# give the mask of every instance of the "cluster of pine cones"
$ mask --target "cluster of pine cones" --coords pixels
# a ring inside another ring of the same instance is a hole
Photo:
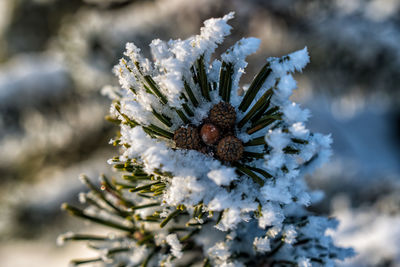
[[[182,126],[174,132],[174,141],[177,148],[186,149],[197,150],[204,153],[218,158],[223,161],[230,162],[238,161],[242,157],[244,148],[242,142],[234,135],[236,118],[236,113],[235,109],[231,104],[224,102],[220,102],[212,107],[207,118],[197,127],[192,125]]]

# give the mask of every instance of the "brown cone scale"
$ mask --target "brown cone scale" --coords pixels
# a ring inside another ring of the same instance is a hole
[[[203,125],[200,131],[200,135],[204,143],[208,144],[206,145],[211,145],[216,143],[219,139],[220,135],[220,132],[218,128],[214,125],[210,123],[207,123]]]
[[[221,102],[215,105],[214,105],[210,111],[209,118],[211,122],[217,126],[222,130],[225,130],[230,129],[234,126],[236,119],[236,112],[234,108],[231,104],[225,102]]]
[[[217,156],[222,160],[232,162],[237,161],[242,157],[244,148],[242,142],[237,138],[233,136],[228,136],[219,141],[217,148]]]
[[[195,150],[200,148],[200,136],[198,132],[197,128],[190,126],[186,127],[182,127],[175,131],[174,136],[174,140],[176,147],[186,149],[193,149]]]

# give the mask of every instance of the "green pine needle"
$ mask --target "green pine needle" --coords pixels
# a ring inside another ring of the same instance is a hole
[[[81,179],[95,195],[103,201],[110,207],[123,217],[125,217],[129,214],[113,204],[112,202],[107,199],[104,192],[99,189],[93,184],[91,182],[87,176],[83,175],[82,174]]]
[[[261,186],[265,185],[264,184],[264,181],[259,177],[250,169],[246,166],[239,163],[235,163],[234,165],[237,169],[240,172],[245,175],[249,176],[253,181]]]
[[[281,119],[281,114],[276,114],[274,115],[265,115],[256,122],[254,123],[253,124],[251,128],[247,130],[248,135],[249,134],[252,134],[262,129],[275,122],[276,121]]]
[[[76,266],[84,264],[92,263],[102,261],[102,258],[100,257],[96,258],[82,259],[77,259],[71,260],[70,264],[73,266]]]
[[[269,103],[268,99],[270,98],[273,92],[272,88],[271,88],[267,90],[262,96],[253,106],[250,110],[242,119],[238,124],[238,127],[241,128],[255,115],[259,112],[260,112],[260,109],[266,109],[269,107],[264,105],[266,104],[264,103]]]
[[[125,119],[125,123],[132,127],[133,128],[135,127],[140,124],[138,123],[132,119],[130,118],[125,114],[121,112],[120,105],[119,103],[118,103],[114,105],[115,108],[120,115]]]
[[[154,203],[152,203],[141,205],[131,207],[132,209],[133,210],[142,209],[150,207],[159,206],[162,204],[158,202]]]
[[[193,105],[193,106],[198,107],[199,104],[192,90],[186,81],[184,81],[184,87],[187,94],[188,95],[190,100]]]
[[[87,234],[75,234],[74,232],[74,234],[66,236],[63,236],[63,241],[104,241],[109,239],[108,237],[104,236],[93,235]]]
[[[194,230],[188,234],[184,236],[180,239],[180,242],[184,242],[188,240],[193,236],[199,232],[200,232],[200,229],[198,228]]]
[[[127,247],[120,247],[116,248],[108,249],[108,250],[106,254],[107,257],[109,257],[116,254],[124,252],[128,252],[132,250],[131,248]]]
[[[255,138],[245,143],[244,146],[252,146],[265,145],[266,143],[265,138],[264,136],[260,136],[260,137]]]
[[[176,112],[181,119],[185,124],[189,124],[191,121],[187,117],[181,110],[175,109]],[[173,135],[172,136],[173,138]]]
[[[273,177],[273,176],[264,170],[259,168],[248,166],[246,166],[250,169],[262,175],[267,179],[269,179]]]
[[[221,69],[220,67],[219,87],[219,94],[225,102],[229,102],[230,101],[230,97],[232,85],[232,76],[234,72],[233,71],[233,65],[230,63],[222,62]]]
[[[187,104],[183,103],[185,104],[182,104],[182,106],[184,110],[186,113],[187,114],[191,117],[195,116],[194,115],[194,113]]]
[[[182,103],[182,106],[187,115],[189,115],[191,117],[195,116],[194,115],[194,113],[190,108],[187,103],[188,103],[188,100],[184,93],[181,93],[181,97],[179,97],[185,101],[185,103]]]
[[[141,265],[141,267],[147,267],[151,259],[155,254],[155,253],[154,249],[146,258]]]
[[[167,104],[168,100],[167,99],[161,92],[157,85],[153,79],[150,75],[145,75],[144,78],[148,85],[152,91],[159,99],[162,104]]]
[[[201,92],[203,96],[207,101],[211,101],[211,98],[209,93],[210,89],[210,85],[209,85],[204,62],[204,57],[203,55],[199,57],[196,62],[197,76],[201,91]]]
[[[162,228],[167,225],[168,222],[175,217],[179,215],[182,211],[177,209],[178,210],[176,210],[171,213],[160,223],[160,227]]]
[[[250,120],[253,123],[257,121],[264,115],[266,110],[269,108],[270,104],[270,102],[272,95],[270,95],[268,99],[265,102],[261,108],[254,114]]]
[[[143,126],[144,130],[145,128],[151,130],[151,132],[152,132],[157,135],[168,139],[172,139],[174,135],[174,134],[155,125],[151,124],[148,126]]]
[[[166,115],[159,113],[155,110],[153,109],[155,108],[152,108],[152,112],[155,117],[166,126],[169,127],[173,126],[172,125],[171,119],[166,116]]]
[[[151,180],[151,176],[146,175],[148,174],[142,175],[138,175],[134,174],[136,175],[124,175],[121,177],[125,180],[129,181],[134,182],[142,180]]]
[[[308,141],[306,140],[295,138],[290,139],[295,143],[300,144],[308,144]]]
[[[136,192],[144,190],[149,189],[153,186],[159,184],[164,184],[161,182],[157,182],[153,183],[137,187],[133,188],[132,188],[128,191],[132,192]]]
[[[130,227],[125,226],[117,223],[100,218],[85,214],[81,209],[77,208],[66,203],[62,203],[62,209],[67,211],[71,214],[78,217],[90,220],[90,221],[106,226],[113,228],[114,228],[133,233],[135,230],[134,226]]]
[[[239,109],[243,112],[247,110],[250,105],[266,80],[271,73],[272,71],[270,64],[268,61],[263,67],[253,80],[245,95],[242,100],[241,104],[239,105]]]
[[[102,174],[100,178],[101,184],[101,189],[104,190],[117,199],[120,204],[125,206],[127,208],[134,206],[134,204],[131,200],[127,200],[123,195],[114,185],[109,182],[107,178],[103,175]],[[126,214],[124,215],[128,215],[130,214]]]
[[[283,149],[284,153],[289,154],[297,154],[301,151],[300,150],[293,148],[289,146],[288,146]]]
[[[254,152],[244,151],[243,153],[243,157],[251,158],[262,159],[263,159],[265,154],[263,153],[258,153]]]

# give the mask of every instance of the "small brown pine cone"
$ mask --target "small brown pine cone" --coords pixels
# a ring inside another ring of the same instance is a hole
[[[218,128],[214,125],[210,123],[207,123],[203,125],[200,131],[200,135],[204,143],[211,145],[215,143],[219,140],[220,136],[220,132]]]
[[[234,125],[236,120],[236,112],[234,108],[231,104],[224,102],[220,102],[212,107],[212,108],[209,115],[210,121],[219,127],[223,130],[231,129]]]
[[[174,140],[176,147],[186,149],[191,149],[196,150],[200,148],[200,137],[197,128],[190,126],[186,127],[182,127],[176,130],[174,134]]]
[[[237,138],[233,136],[228,136],[224,138],[218,143],[217,150],[217,155],[221,160],[228,161],[232,162],[237,161],[242,157],[244,148],[242,142]]]

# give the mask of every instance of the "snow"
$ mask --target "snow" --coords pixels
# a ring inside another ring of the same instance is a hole
[[[300,105],[293,102],[292,103],[287,105],[283,107],[282,111],[283,111],[284,116],[286,116],[286,120],[290,123],[298,123],[307,121],[308,117],[309,119],[310,114],[309,110],[305,109],[303,111],[300,107]]]
[[[208,253],[211,257],[216,258],[220,260],[225,261],[229,258],[230,254],[229,248],[225,242],[218,242],[212,247],[208,250]]]
[[[269,240],[267,237],[262,238],[258,237],[254,239],[253,245],[256,247],[257,251],[262,252],[267,252],[271,250],[271,248]]]
[[[284,230],[283,232],[284,238],[284,242],[289,244],[293,244],[296,241],[297,233],[294,226],[292,225],[287,225]]]
[[[211,171],[207,174],[208,178],[209,178],[214,181],[217,185],[221,186],[222,185],[228,185],[233,181],[237,179],[237,175],[235,174],[235,170],[234,168],[230,168],[223,166],[220,169]]]
[[[300,257],[297,262],[298,266],[301,267],[312,267],[312,263],[311,265],[310,259],[304,257]]]
[[[181,258],[183,254],[182,251],[182,246],[178,239],[176,234],[171,234],[166,237],[166,242],[171,246],[172,250],[172,255],[174,255],[177,259]]]

